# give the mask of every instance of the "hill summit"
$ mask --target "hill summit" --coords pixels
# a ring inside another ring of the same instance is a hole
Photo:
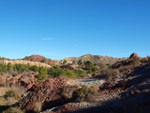
[[[24,60],[31,61],[40,62],[49,64],[54,65],[55,65],[55,61],[53,61],[50,59],[45,58],[44,56],[36,55],[31,55],[33,56],[28,56],[24,58]]]

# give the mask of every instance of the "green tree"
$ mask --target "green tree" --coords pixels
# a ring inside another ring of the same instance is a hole
[[[65,59],[63,62],[64,66],[67,62]]]
[[[46,59],[45,58],[40,62],[46,63]]]
[[[96,73],[97,69],[97,68],[92,62],[88,61],[86,61],[85,63],[84,61],[85,68],[88,72],[88,73],[92,74]]]

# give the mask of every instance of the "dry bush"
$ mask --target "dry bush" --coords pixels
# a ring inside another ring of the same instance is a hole
[[[118,76],[119,75],[119,71],[115,69],[102,69],[101,71],[100,69],[97,77],[104,77],[109,80],[110,80]]]
[[[93,88],[90,88],[86,86],[83,86],[77,90],[73,92],[73,98],[78,101],[86,101],[90,100],[91,95],[95,95],[96,92],[95,91]]]
[[[62,90],[61,96],[66,100],[71,99],[73,95],[73,92],[79,88],[76,86],[65,86]]]

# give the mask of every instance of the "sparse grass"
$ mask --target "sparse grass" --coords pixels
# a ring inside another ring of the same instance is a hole
[[[17,94],[19,93],[12,90],[13,88],[12,89],[9,87],[1,87],[0,90],[0,106],[6,106],[16,104],[14,103],[18,102],[19,98],[20,98],[20,94]]]
[[[7,105],[7,101],[4,97],[0,97],[0,106],[2,106]]]
[[[17,108],[12,108],[12,107],[8,109],[7,110],[2,112],[3,113],[25,113],[25,112]]]
[[[6,92],[10,90],[10,88],[8,87],[0,87],[0,97],[4,95]]]

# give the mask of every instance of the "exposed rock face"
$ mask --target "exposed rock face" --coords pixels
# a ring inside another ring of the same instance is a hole
[[[35,106],[36,103],[40,103],[40,104],[45,107],[42,109],[47,109],[47,107],[49,108],[57,106],[64,102],[64,101],[61,96],[60,94],[62,86],[63,88],[66,83],[66,80],[62,78],[53,78],[55,79],[50,78],[45,81],[44,82],[33,85],[33,86],[29,91],[28,95],[19,102],[19,106],[20,108],[25,110],[28,111],[32,112],[34,110]]]
[[[131,59],[134,58],[139,58],[138,54],[136,53],[132,53],[129,58]]]

